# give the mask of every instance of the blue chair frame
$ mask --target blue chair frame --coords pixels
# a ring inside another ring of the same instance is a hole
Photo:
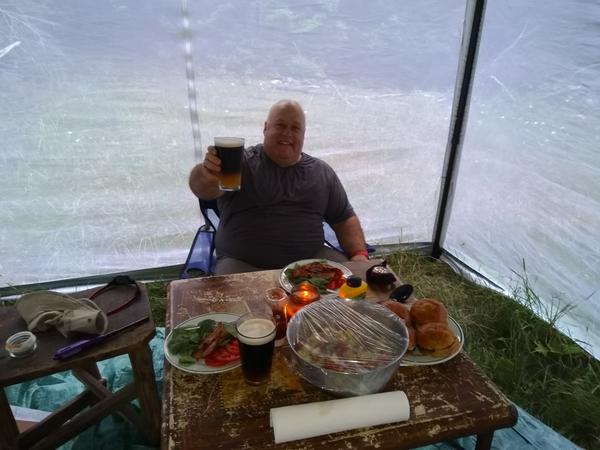
[[[220,215],[216,200],[209,201],[199,200],[200,210],[205,222],[197,231],[189,251],[183,268],[179,276],[180,279],[184,279],[191,278],[198,275],[213,275],[216,263],[214,238],[219,223]]]

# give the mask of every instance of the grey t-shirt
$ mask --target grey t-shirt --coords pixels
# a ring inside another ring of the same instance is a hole
[[[217,200],[221,216],[215,243],[218,254],[242,260],[256,267],[268,269],[279,268],[299,259],[312,258],[324,245],[323,220],[333,225],[355,215],[341,182],[331,167],[323,161],[303,153],[299,162],[291,167],[280,167],[270,160],[263,151],[262,144],[246,149],[242,173],[242,185],[240,191],[226,193]]]

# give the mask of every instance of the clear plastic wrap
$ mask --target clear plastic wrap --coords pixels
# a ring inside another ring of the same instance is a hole
[[[319,388],[341,395],[362,395],[377,392],[384,387],[396,370],[408,346],[408,333],[405,325],[399,317],[382,306],[362,300],[346,300],[329,298],[320,300],[301,309],[292,319],[288,325],[287,337],[292,351],[292,360],[297,371],[308,381]]]

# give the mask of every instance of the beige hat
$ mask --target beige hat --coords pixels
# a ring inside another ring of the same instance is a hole
[[[43,291],[23,295],[16,303],[17,310],[26,322],[30,331],[45,331],[54,326],[66,337],[75,332],[94,334],[103,334],[108,326],[108,319],[106,314],[91,300],[84,298],[74,298],[67,295],[51,291]]]

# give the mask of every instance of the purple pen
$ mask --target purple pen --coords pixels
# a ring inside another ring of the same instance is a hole
[[[58,360],[64,360],[88,348],[98,344],[117,334],[122,332],[129,328],[148,320],[148,316],[120,328],[105,334],[77,341],[64,347],[59,348],[53,355],[53,359]]]

